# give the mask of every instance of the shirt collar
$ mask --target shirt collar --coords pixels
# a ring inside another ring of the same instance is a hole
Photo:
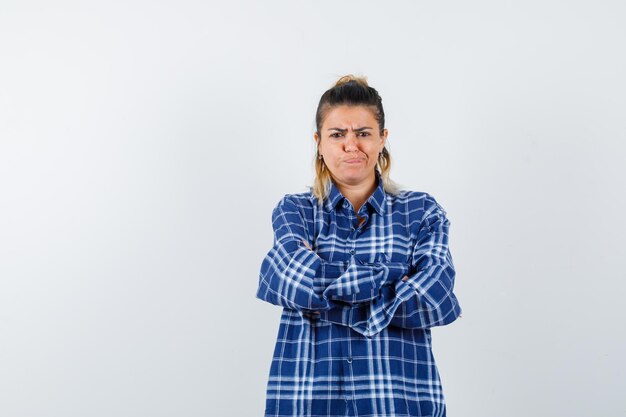
[[[384,214],[386,205],[386,194],[383,185],[382,177],[378,170],[375,169],[375,171],[377,186],[366,202],[380,214]],[[333,209],[345,199],[345,197],[337,187],[331,178],[331,187],[329,195],[327,198],[328,209]]]

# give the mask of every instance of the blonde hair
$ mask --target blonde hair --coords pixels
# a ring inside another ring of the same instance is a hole
[[[368,85],[366,77],[349,74],[339,78],[334,85],[321,96],[316,113],[316,126],[318,137],[321,142],[321,129],[323,122],[330,110],[339,105],[365,106],[371,109],[382,133],[384,129],[385,119],[381,98],[376,90]],[[314,164],[315,170],[315,177],[312,192],[321,205],[330,193],[332,179],[331,174],[325,165],[324,160],[319,158],[319,141],[316,147]],[[392,180],[389,175],[392,161],[391,156],[386,146],[379,155],[375,169],[380,173],[385,192],[396,195],[400,190],[399,185]]]

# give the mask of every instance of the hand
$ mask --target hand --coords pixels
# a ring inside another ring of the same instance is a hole
[[[408,276],[405,275],[402,279],[402,281],[407,281],[408,280]]]
[[[304,312],[303,310],[303,316],[308,317],[306,318],[317,319],[319,316],[319,311]]]

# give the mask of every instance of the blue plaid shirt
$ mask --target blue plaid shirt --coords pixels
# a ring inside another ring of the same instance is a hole
[[[364,219],[360,224],[351,202],[333,184],[329,197],[320,205],[312,192],[285,195],[273,209],[274,244],[262,261],[256,298],[283,308],[267,386],[265,416],[317,417],[322,416],[400,417],[405,416],[446,417],[446,409],[440,378],[431,349],[431,327],[449,324],[461,315],[461,307],[453,291],[455,271],[448,245],[449,222],[445,211],[431,195],[425,192],[403,191],[396,195],[385,193],[380,175],[376,170],[377,188],[357,213]]]

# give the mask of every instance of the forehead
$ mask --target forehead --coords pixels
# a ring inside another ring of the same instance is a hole
[[[360,106],[340,105],[329,109],[324,120],[322,129],[343,128],[359,128],[364,126],[368,126],[374,128],[378,127],[374,112],[374,108],[367,106]]]

